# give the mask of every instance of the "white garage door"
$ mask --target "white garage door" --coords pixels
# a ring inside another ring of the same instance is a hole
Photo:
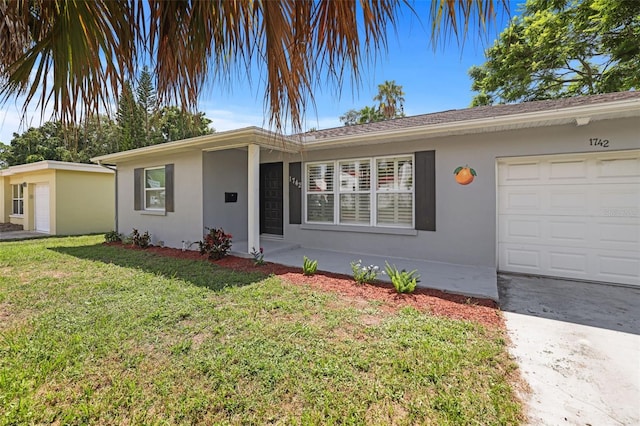
[[[499,267],[501,271],[524,273],[635,285],[640,285],[640,151],[613,152],[512,158],[498,160],[498,247]]]
[[[35,230],[41,232],[49,233],[50,229],[50,215],[49,192],[49,184],[37,184],[35,187],[35,204],[34,208],[35,214]]]

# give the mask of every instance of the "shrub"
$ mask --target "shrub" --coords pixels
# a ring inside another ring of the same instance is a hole
[[[114,231],[109,231],[104,235],[105,241],[105,242],[109,243],[116,242],[120,242],[122,241],[122,237],[118,232]]]
[[[392,266],[385,262],[386,268],[385,266],[386,272],[390,278],[395,288],[398,293],[410,293],[414,291],[416,287],[418,282],[420,282],[420,276],[417,272],[417,270],[415,270],[408,272],[403,268],[400,272],[395,265]]]
[[[209,232],[204,235],[203,241],[198,242],[201,254],[207,254],[209,258],[217,260],[226,256],[232,245],[232,234],[226,234],[222,228],[206,228]]]
[[[371,283],[376,279],[379,272],[379,267],[374,265],[364,266],[362,264],[362,260],[354,261],[350,263],[353,273],[353,277],[357,284]]]
[[[303,270],[303,274],[307,276],[312,276],[316,273],[318,264],[318,260],[312,260],[305,256],[304,255],[302,268]]]
[[[254,246],[251,252],[249,253],[253,256],[254,260],[254,265],[259,266],[265,265],[263,249],[261,246],[257,251]]]
[[[148,231],[145,231],[144,234],[140,234],[138,230],[134,228],[129,238],[130,238],[132,245],[141,248],[148,248],[150,245],[150,235]]]

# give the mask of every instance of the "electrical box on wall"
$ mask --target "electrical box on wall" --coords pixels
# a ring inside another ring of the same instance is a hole
[[[236,203],[238,198],[238,193],[236,192],[225,192],[225,203]]]

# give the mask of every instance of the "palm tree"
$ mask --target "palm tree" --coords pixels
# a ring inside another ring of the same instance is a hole
[[[0,99],[2,103],[21,95],[26,96],[25,108],[33,100],[43,109],[51,100],[56,114],[68,123],[112,106],[125,82],[135,79],[138,64],[152,63],[159,103],[177,101],[184,107],[195,107],[205,85],[215,82],[228,83],[237,72],[249,71],[256,62],[266,74],[265,103],[270,112],[270,123],[281,130],[289,118],[294,129],[300,129],[308,102],[312,104],[315,88],[331,85],[340,89],[345,76],[350,75],[354,82],[360,82],[360,68],[369,65],[387,45],[387,35],[396,25],[398,14],[404,9],[420,14],[403,0],[220,0],[216,1],[108,0],[0,0]],[[432,21],[432,37],[435,42],[440,32],[466,34],[469,22],[477,22],[481,28],[495,16],[494,3],[500,3],[505,10],[509,0],[432,0],[429,15]]]
[[[384,118],[379,109],[374,106],[370,107],[371,106],[364,106],[359,112],[359,116],[358,123],[361,124],[371,123],[375,122],[382,121]]]
[[[374,100],[379,102],[379,110],[385,119],[396,118],[394,117],[404,116],[403,108],[404,100],[404,93],[401,86],[395,84],[395,80],[390,81],[386,81],[382,84],[378,85],[378,93],[374,98]]]

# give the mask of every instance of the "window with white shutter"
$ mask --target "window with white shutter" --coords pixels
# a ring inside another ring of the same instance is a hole
[[[340,179],[339,195],[340,199],[339,207],[340,211],[339,218],[339,223],[348,224],[360,224],[369,225],[371,221],[371,161],[368,159],[364,160],[339,161]]]
[[[414,209],[415,197],[414,190],[413,155],[402,156],[341,160],[327,162],[307,163],[305,169],[306,223],[319,223],[395,227],[414,227]]]
[[[413,203],[413,158],[408,156],[406,157],[394,157],[380,158],[376,159],[376,173],[377,177],[376,194],[376,225],[385,226],[396,226],[413,227]]]
[[[334,198],[335,194],[334,187],[334,162],[325,162],[323,163],[313,163],[307,164],[306,171],[306,218],[307,222],[316,223],[334,223]]]

